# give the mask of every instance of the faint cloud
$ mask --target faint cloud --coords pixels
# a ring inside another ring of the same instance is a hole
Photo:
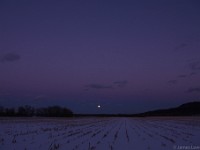
[[[87,88],[84,90],[95,89],[111,89],[114,87],[112,85],[108,85],[98,84],[91,84],[84,86]]]
[[[192,47],[197,46],[200,40],[200,35],[199,34],[195,34],[191,36],[186,39],[184,39],[186,40],[176,46],[174,49],[175,51],[184,50],[191,50]]]
[[[193,76],[199,74],[196,72],[192,72],[188,75]]]
[[[190,63],[189,64],[189,68],[193,71],[199,71],[200,69],[200,61],[194,61]]]
[[[189,75],[189,76],[193,76],[199,74],[200,72],[200,60],[194,60],[188,64],[189,68],[191,72]]]
[[[180,44],[173,49],[177,50],[180,50],[185,48],[188,47],[188,43],[182,43]]]
[[[114,89],[116,86],[120,88],[125,87],[127,85],[128,81],[124,80],[120,81],[116,81],[111,84],[99,84],[93,83],[95,84],[90,84],[86,85],[84,91],[88,91],[90,89]]]
[[[200,87],[193,87],[191,88],[190,88],[185,92],[190,93],[200,93]]]
[[[47,98],[47,96],[45,95],[39,95],[35,97],[34,100],[43,100]]]
[[[114,84],[121,88],[122,87],[123,87],[127,85],[128,81],[124,80],[122,81],[116,81],[112,83]]]
[[[1,63],[8,62],[12,62],[20,60],[20,58],[21,58],[19,54],[13,53],[8,53],[0,57],[0,61]]]
[[[186,78],[188,76],[186,75],[179,75],[178,78]]]
[[[0,91],[0,96],[10,96],[12,94],[10,92],[4,91]]]
[[[177,84],[178,81],[176,80],[169,80],[168,83],[171,84]]]
[[[148,88],[146,88],[145,87],[144,92],[148,92],[152,90]]]

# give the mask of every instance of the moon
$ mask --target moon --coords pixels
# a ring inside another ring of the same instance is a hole
[[[101,108],[101,106],[99,105],[96,107]]]

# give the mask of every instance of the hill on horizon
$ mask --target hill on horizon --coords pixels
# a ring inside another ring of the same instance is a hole
[[[193,101],[195,102],[191,102],[185,103],[177,107],[165,109],[160,109],[151,111],[143,112],[145,113],[134,114],[137,116],[200,116],[200,101]]]

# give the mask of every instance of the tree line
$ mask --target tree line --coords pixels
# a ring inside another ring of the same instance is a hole
[[[42,117],[69,117],[73,116],[73,112],[69,109],[64,107],[57,106],[53,106],[40,108],[35,108],[31,106],[25,105],[27,106],[20,106],[17,108],[5,108],[1,106],[0,107],[0,116],[15,117],[31,117],[35,116]]]

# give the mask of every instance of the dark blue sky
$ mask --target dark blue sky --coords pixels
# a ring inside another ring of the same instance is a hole
[[[69,107],[76,113],[131,113],[140,112],[157,108],[162,108],[174,106],[191,101],[200,100],[200,2],[196,0],[191,1],[187,0],[139,1],[103,1],[91,0],[85,1],[81,0],[77,1],[27,0],[14,1],[0,0],[0,7],[0,105],[10,107],[27,104],[35,107],[53,105],[59,105]],[[98,104],[102,105],[101,109],[97,109]]]

